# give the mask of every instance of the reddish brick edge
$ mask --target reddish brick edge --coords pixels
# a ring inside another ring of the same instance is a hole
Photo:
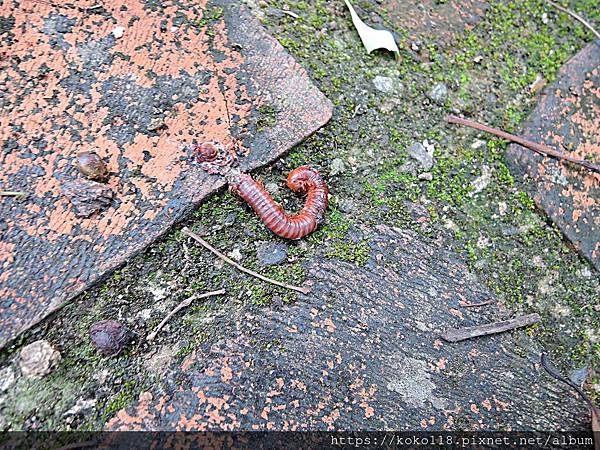
[[[240,162],[247,171],[270,162],[325,124],[331,117],[332,105],[310,81],[306,73],[244,8],[231,1],[199,2],[189,0],[162,3],[158,8],[150,2],[114,1],[101,8],[90,9],[96,1],[79,1],[75,7],[9,0],[0,7],[0,84],[7,86],[0,114],[0,185],[2,189],[21,190],[31,193],[25,203],[13,198],[2,198],[0,205],[0,348],[149,245],[195,208],[205,197],[220,188],[223,183],[190,164],[185,151],[186,144],[206,140],[231,141],[233,137],[241,139],[249,155]],[[77,218],[60,190],[60,184],[80,177],[72,163],[77,152],[94,148],[108,163],[112,175],[108,184],[116,195],[111,207],[88,219]],[[268,104],[276,113],[276,124],[268,129],[258,130],[259,106]],[[166,126],[153,130],[152,119],[161,118]],[[125,29],[122,38],[112,34],[120,25]],[[224,8],[220,17],[214,13],[216,7]]]

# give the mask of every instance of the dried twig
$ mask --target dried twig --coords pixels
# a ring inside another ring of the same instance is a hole
[[[592,408],[594,408],[593,404],[589,398],[585,393],[581,387],[576,384],[566,377],[561,374],[553,365],[549,360],[546,354],[544,352],[541,356],[541,364],[548,374],[554,378],[566,384],[575,390],[586,403]]]
[[[588,21],[578,14],[550,0],[546,0],[546,2],[554,7],[576,19],[592,32],[596,37],[600,39],[600,34]]]
[[[23,197],[27,196],[27,193],[22,191],[0,191],[0,196],[8,196],[19,197]]]
[[[466,308],[475,307],[479,307],[488,305],[494,303],[494,300],[488,300],[483,302],[477,303],[470,303],[461,300],[459,303],[459,305]]]
[[[449,342],[456,342],[481,336],[495,334],[534,324],[540,320],[540,316],[537,314],[532,314],[508,320],[479,326],[467,327],[460,329],[448,329],[442,336],[443,339]]]
[[[465,126],[489,133],[493,134],[504,139],[517,143],[522,146],[526,147],[541,154],[554,157],[558,159],[569,161],[587,168],[596,172],[600,173],[600,166],[594,164],[588,161],[575,158],[561,152],[556,151],[545,145],[532,142],[522,138],[503,131],[476,122],[451,115],[447,117],[447,122]]]
[[[181,230],[184,234],[190,237],[202,245],[221,259],[241,271],[269,283],[305,294],[305,295],[310,292],[310,288],[291,285],[268,278],[242,266],[221,253],[199,236],[191,231],[186,227]]]
[[[600,432],[600,408],[596,407],[580,386],[576,384],[568,378],[562,375],[549,360],[546,354],[544,352],[541,356],[541,364],[548,374],[554,378],[566,384],[575,390],[583,400],[587,403],[591,410],[592,426],[592,430],[594,434]],[[600,441],[595,439],[596,444],[594,449],[600,450],[598,444]]]
[[[146,338],[147,341],[151,341],[155,338],[158,333],[173,316],[182,309],[189,306],[193,301],[212,296],[220,295],[226,293],[225,289],[219,289],[221,290],[213,291],[197,295],[193,295],[179,303],[159,324]]]

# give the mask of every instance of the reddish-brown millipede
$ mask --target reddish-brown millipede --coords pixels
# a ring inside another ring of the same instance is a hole
[[[287,239],[299,239],[313,232],[323,220],[328,201],[328,189],[318,171],[306,166],[299,167],[290,172],[287,179],[287,185],[293,191],[307,194],[307,199],[303,208],[297,215],[287,215],[279,204],[275,202],[263,186],[249,175],[242,173],[230,166],[234,160],[230,152],[220,144],[207,142],[193,148],[194,155],[201,164],[202,168],[210,173],[223,175],[227,179],[230,191],[235,193],[245,200],[253,209],[268,228],[277,235]]]

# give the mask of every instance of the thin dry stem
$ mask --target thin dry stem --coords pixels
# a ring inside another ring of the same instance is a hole
[[[218,295],[225,294],[225,289],[219,289],[221,290],[213,291],[197,295],[193,295],[179,303],[160,323],[155,329],[154,331],[149,334],[146,339],[150,341],[154,340],[158,333],[174,315],[182,309],[189,306],[193,301],[198,300],[209,297]]]
[[[498,129],[494,128],[466,119],[451,115],[450,114],[447,118],[448,123],[458,124],[482,131],[492,134],[530,149],[546,156],[551,156],[561,160],[565,160],[584,167],[593,171],[600,173],[600,166],[599,166],[588,161],[578,159],[552,149],[545,145],[529,141],[523,138]]]
[[[494,300],[488,300],[483,302],[477,303],[470,303],[463,301],[459,302],[460,306],[467,308],[474,307],[479,307],[484,306],[495,303]]]
[[[600,34],[588,21],[578,14],[573,11],[558,4],[550,0],[546,0],[547,3],[558,9],[563,12],[564,12],[577,20],[590,30],[599,40],[600,38]]]
[[[241,271],[245,273],[269,283],[288,289],[296,291],[306,295],[310,292],[310,288],[306,287],[300,287],[288,284],[271,279],[255,272],[242,266],[221,253],[202,238],[185,227],[181,230],[184,234],[192,238],[221,259]]]
[[[536,313],[527,315],[504,321],[486,324],[478,326],[467,327],[459,329],[448,329],[442,336],[443,339],[449,342],[457,342],[477,337],[490,335],[504,332],[531,325],[541,320],[540,316]]]

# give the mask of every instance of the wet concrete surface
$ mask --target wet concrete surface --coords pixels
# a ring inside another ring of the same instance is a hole
[[[314,87],[304,71],[238,2],[138,2],[118,1],[97,5],[93,0],[55,6],[47,2],[19,2],[11,0],[0,5],[0,106],[0,185],[3,190],[26,191],[27,199],[3,197],[0,206],[0,348],[154,241],[224,183],[191,164],[186,146],[203,141],[238,142],[242,168],[248,170],[268,163],[328,121],[333,110],[329,101]],[[63,188],[82,178],[73,164],[78,152],[94,150],[108,165],[110,176],[106,185],[112,194],[91,217],[79,217]]]
[[[421,430],[467,429],[472,430],[543,430],[554,429],[587,430],[589,417],[585,407],[546,374],[539,364],[540,347],[525,329],[448,345],[439,338],[444,329],[485,323],[506,318],[507,313],[494,305],[471,309],[463,305],[494,300],[493,294],[481,285],[454,253],[424,242],[414,233],[382,226],[362,230],[369,238],[371,256],[365,267],[320,257],[308,263],[308,281],[313,291],[291,306],[271,306],[257,314],[244,305],[217,318],[210,326],[221,330],[221,339],[215,344],[202,344],[179,365],[169,367],[162,381],[108,421],[105,429],[114,430]]]

